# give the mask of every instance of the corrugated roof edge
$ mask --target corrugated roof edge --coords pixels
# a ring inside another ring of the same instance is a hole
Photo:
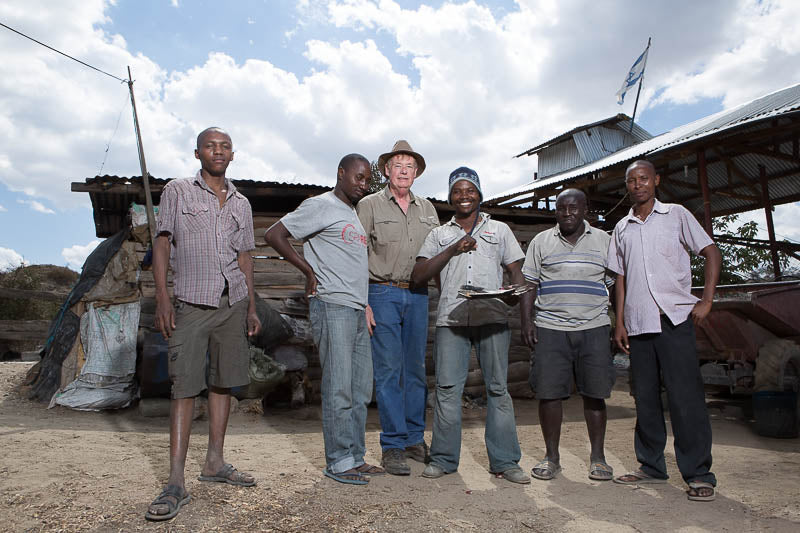
[[[519,195],[547,186],[554,185],[585,173],[604,169],[615,164],[646,154],[652,153],[698,139],[710,134],[726,130],[736,126],[753,123],[773,117],[777,111],[790,112],[800,108],[800,94],[794,100],[790,99],[765,111],[761,109],[751,115],[738,118],[715,128],[703,131],[703,127],[727,115],[735,115],[743,109],[783,92],[791,93],[792,89],[800,89],[800,84],[795,84],[772,92],[747,102],[699,119],[627,148],[593,162],[547,178],[516,187],[487,199],[495,205]]]
[[[253,185],[270,186],[291,187],[306,188],[310,189],[323,188],[329,190],[333,187],[326,185],[269,181],[233,178],[232,180],[237,186],[242,185]],[[104,175],[102,176],[96,176],[92,178],[85,178],[84,184],[107,183],[123,184],[127,182],[137,181],[142,182],[142,176],[132,176],[128,177],[113,175]],[[151,175],[150,178],[151,183],[162,185],[174,178],[157,178]]]
[[[579,131],[612,122],[615,123],[623,122],[630,123],[632,118],[620,112],[619,114],[594,122],[578,126],[547,141],[514,156],[516,158],[526,155],[533,155],[539,151],[552,145],[567,139],[573,134]],[[644,136],[651,139],[652,135],[637,124],[634,124],[634,128],[636,129],[640,136]]]
[[[328,191],[333,189],[333,187],[324,185],[280,182],[238,179],[233,179],[234,184],[238,187],[243,186],[254,186],[283,187],[288,188],[293,187],[311,190],[318,190],[322,192]],[[127,182],[137,182],[141,183],[141,176],[134,176],[128,177],[113,175],[104,175],[85,179],[84,184],[89,185],[98,183],[119,184],[124,184]],[[156,178],[151,175],[151,183],[163,186],[171,179]],[[512,206],[505,209],[519,210],[521,213],[535,209],[528,207],[524,207]],[[425,197],[430,201],[436,204],[446,205],[448,201],[430,197]]]

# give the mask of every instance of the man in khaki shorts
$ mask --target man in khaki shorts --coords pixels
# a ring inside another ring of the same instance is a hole
[[[256,482],[252,476],[238,471],[223,460],[223,447],[230,406],[230,388],[249,384],[249,353],[247,335],[256,335],[261,328],[255,309],[252,260],[249,251],[255,248],[251,208],[248,201],[224,175],[233,157],[231,137],[219,128],[208,128],[198,135],[195,155],[202,165],[195,177],[171,180],[162,191],[156,240],[153,249],[153,270],[156,287],[156,309],[155,326],[169,341],[168,369],[172,385],[170,417],[170,475],[165,488],[151,504],[145,516],[149,520],[160,521],[172,519],[191,498],[185,487],[184,472],[196,396],[208,387],[209,437],[206,459],[198,480],[252,487]],[[171,300],[167,290],[167,266],[169,261],[173,273],[175,306]],[[208,352],[208,373],[205,365]]]

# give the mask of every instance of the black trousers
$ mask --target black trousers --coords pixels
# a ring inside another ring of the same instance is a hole
[[[661,333],[636,335],[629,338],[631,355],[630,364],[637,415],[635,434],[635,453],[644,473],[659,478],[668,479],[664,454],[667,436],[660,391],[662,380],[667,392],[676,460],[684,482],[703,481],[716,485],[716,478],[710,470],[712,462],[711,450],[712,438],[710,423],[705,403],[703,384],[696,353],[694,324],[690,318],[674,326],[666,316],[661,315]]]

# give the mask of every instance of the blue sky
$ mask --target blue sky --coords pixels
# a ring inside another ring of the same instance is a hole
[[[525,1],[243,0],[228,3],[181,0],[70,0],[54,3],[43,0],[8,0],[0,6],[0,21],[121,77],[132,66],[149,170],[156,177],[169,178],[191,174],[198,168],[191,152],[195,133],[210,123],[230,129],[238,153],[229,177],[332,184],[335,164],[344,152],[359,151],[373,159],[404,137],[427,158],[428,170],[414,187],[425,195],[443,197],[448,170],[464,164],[477,168],[488,196],[531,180],[536,159],[511,156],[572,127],[633,109],[635,93],[618,107],[614,95],[633,61],[653,37],[637,122],[655,134],[800,81],[800,37],[793,26],[800,13],[797,2],[752,0],[666,3]],[[139,175],[126,87],[0,28],[0,157],[0,269],[18,262],[66,264],[76,269],[96,243],[88,195],[69,192],[69,184],[98,174],[111,139],[102,174]],[[779,234],[800,239],[794,223],[800,210],[795,204],[775,213]]]

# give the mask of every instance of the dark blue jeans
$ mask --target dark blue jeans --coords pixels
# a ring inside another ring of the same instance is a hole
[[[631,356],[630,365],[637,415],[635,434],[635,450],[642,471],[649,475],[664,479],[668,478],[664,454],[667,436],[660,391],[662,380],[667,392],[676,459],[681,474],[685,482],[702,481],[716,485],[716,478],[710,470],[712,462],[711,450],[712,436],[710,423],[705,403],[704,390],[697,357],[694,325],[690,318],[674,326],[665,315],[661,317],[662,333],[637,335],[629,337]]]
[[[378,284],[369,284],[369,301],[376,323],[371,342],[376,394],[382,431],[380,435],[381,449],[402,448],[422,442],[425,428],[425,413],[427,394],[425,365],[428,319],[428,301],[427,288],[413,290]]]

